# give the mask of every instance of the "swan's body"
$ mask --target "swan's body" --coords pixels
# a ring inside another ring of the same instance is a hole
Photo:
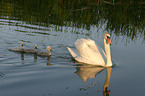
[[[36,53],[37,47],[37,45],[35,43],[33,47],[35,49],[28,49],[24,48],[21,52],[26,53]]]
[[[11,48],[7,49],[10,51],[16,52],[20,52],[23,51],[24,48],[23,43],[22,41],[20,44],[21,47]]]
[[[47,56],[45,57],[50,56],[51,56],[50,49],[51,51],[51,47],[47,46],[47,49],[46,47],[47,52],[39,51],[38,51],[35,53],[39,56]]]
[[[72,50],[71,48],[67,47],[72,56],[76,61],[89,64],[93,65],[102,66],[109,67],[107,66],[112,66],[110,47],[111,42],[110,39],[110,35],[111,34],[107,33],[105,34],[104,35],[104,45],[106,54],[104,54],[104,55],[100,53],[104,53],[104,51],[97,46],[93,40],[89,39],[78,39],[75,43],[76,50]],[[107,61],[105,66],[105,64],[105,59],[106,57]],[[103,57],[104,57],[105,57],[104,59]]]

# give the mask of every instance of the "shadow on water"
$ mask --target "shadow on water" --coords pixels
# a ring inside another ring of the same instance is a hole
[[[29,0],[22,1],[16,0],[1,0],[0,3],[0,13],[2,13],[0,16],[2,18],[8,19],[9,20],[13,20],[22,21],[20,25],[18,24],[20,23],[14,22],[15,26],[20,26],[29,27],[31,26],[25,26],[24,22],[28,24],[38,25],[41,26],[50,27],[52,24],[53,26],[56,31],[64,31],[63,26],[74,27],[79,28],[86,29],[90,32],[91,26],[98,26],[105,23],[106,21],[106,30],[110,32],[111,33],[115,33],[116,36],[126,36],[130,39],[133,40],[134,38],[138,38],[138,36],[144,35],[145,23],[144,12],[143,7],[145,3],[143,0],[114,0],[105,0],[107,1],[101,0],[68,0],[54,0],[56,1],[48,0],[35,0],[37,1]],[[38,34],[42,34],[49,35],[49,33],[38,32]],[[75,33],[80,35],[80,32]],[[20,32],[24,32],[22,31],[20,30]],[[33,29],[32,25],[31,28]],[[11,22],[8,23],[11,24]],[[34,29],[36,28],[35,26]]]

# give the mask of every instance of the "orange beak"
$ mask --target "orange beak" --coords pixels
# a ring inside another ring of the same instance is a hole
[[[110,39],[111,38],[107,38],[108,43],[111,45],[112,43]]]
[[[106,96],[109,96],[110,90],[106,93]]]

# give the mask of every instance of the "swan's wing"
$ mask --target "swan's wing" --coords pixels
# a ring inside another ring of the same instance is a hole
[[[86,39],[86,44],[87,44],[89,48],[93,50],[99,54],[100,54],[100,52],[98,48],[98,45],[95,43],[96,42],[90,39]]]
[[[82,39],[78,39],[75,43],[75,45],[77,49],[81,49],[82,48],[83,49],[89,49],[93,51],[97,54],[100,54],[100,51],[97,44],[95,43],[96,42],[90,39],[86,39],[80,38]],[[80,48],[80,47],[81,47],[81,48]]]
[[[85,59],[81,57],[76,49],[67,47],[67,48],[71,55],[76,61],[84,63],[89,63],[88,60]]]
[[[97,65],[104,66],[104,63],[93,62],[95,61],[93,60],[89,60],[88,58],[84,58],[80,56],[76,49],[73,49],[72,47],[72,49],[68,47],[67,48],[71,55],[75,60],[79,62],[88,64]]]
[[[76,57],[77,61],[86,63],[90,64],[99,65],[104,65],[105,63],[101,54],[100,53],[100,52],[97,46],[93,40],[89,39],[79,39],[75,42],[75,46],[80,56],[78,56]]]
[[[75,58],[77,55],[71,48],[67,47],[68,51],[69,51],[73,58]]]
[[[75,42],[75,46],[80,56],[84,57],[85,59],[85,57],[90,59],[91,58],[96,58],[101,59],[102,57],[98,48],[94,41],[90,39],[79,39]]]
[[[105,62],[106,60],[106,55],[103,49],[95,43],[96,42],[90,39],[87,39],[87,43],[89,47],[90,48],[96,52],[96,53],[101,55],[104,60]]]

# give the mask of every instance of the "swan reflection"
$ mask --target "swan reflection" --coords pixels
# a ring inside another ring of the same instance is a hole
[[[95,78],[96,75],[104,69],[104,67],[96,67],[89,65],[82,65],[82,66],[75,68],[78,70],[75,72],[83,81],[84,82],[88,81],[86,80],[89,79]]]
[[[37,62],[37,56],[38,55],[34,54],[34,62]],[[21,55],[21,60],[24,60],[24,53],[20,53]]]
[[[106,68],[103,67],[96,67],[87,65],[83,65],[81,66],[80,66],[76,68],[78,70],[75,72],[83,81],[84,82],[88,81],[86,80],[89,79],[95,78],[95,76]],[[103,96],[109,96],[110,90],[108,90],[109,85],[111,76],[112,67],[108,67],[107,69],[106,67],[107,73],[106,74],[106,78],[103,89]]]
[[[109,85],[111,76],[112,67],[108,67],[110,68],[107,68],[106,79],[104,84],[103,93],[104,96],[109,96],[110,90],[108,90]]]
[[[24,53],[21,53],[21,60],[24,60]]]

